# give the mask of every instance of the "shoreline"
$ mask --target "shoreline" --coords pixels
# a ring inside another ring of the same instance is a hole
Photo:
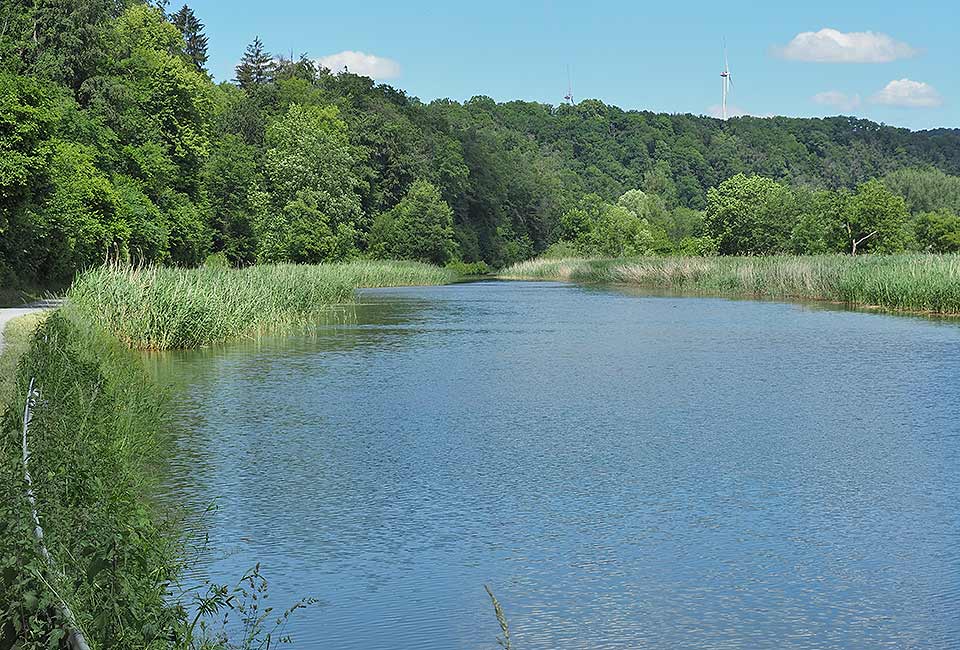
[[[702,295],[718,297],[828,303],[871,312],[949,318],[960,318],[960,255],[917,255],[863,256],[858,257],[844,256],[693,257],[589,258],[533,259],[505,269],[498,277],[507,280],[545,280],[671,291],[681,295]]]
[[[708,298],[765,302],[778,302],[786,304],[800,304],[831,305],[850,311],[883,315],[924,317],[930,319],[960,322],[960,312],[939,312],[928,310],[918,310],[896,309],[875,304],[855,303],[820,297],[791,294],[774,295],[770,294],[728,292],[690,289],[686,290],[676,287],[666,287],[653,284],[640,284],[625,282],[590,281],[573,279],[551,278],[532,278],[502,275],[493,279],[511,282],[559,282],[587,287],[640,290],[647,297]]]

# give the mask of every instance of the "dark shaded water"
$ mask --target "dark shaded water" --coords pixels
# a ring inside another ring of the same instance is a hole
[[[353,319],[306,334],[163,358],[158,372],[180,385],[188,431],[181,437],[171,471],[171,496],[200,508],[215,499],[220,510],[202,519],[213,549],[202,557],[197,572],[227,582],[261,561],[278,608],[308,594],[325,603],[297,615],[291,628],[299,648],[493,648],[498,627],[482,584],[489,584],[503,603],[519,650],[591,648],[958,648],[960,636],[960,326],[952,323],[762,302],[639,296],[556,283],[491,283],[364,292]]]

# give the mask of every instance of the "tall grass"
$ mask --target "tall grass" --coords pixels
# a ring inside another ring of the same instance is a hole
[[[711,294],[822,300],[901,311],[943,314],[960,314],[960,255],[909,254],[885,256],[876,255],[850,256],[833,255],[815,256],[725,257],[696,258],[678,257],[619,259],[535,259],[517,264],[504,270],[500,277],[516,279],[545,279],[584,282],[617,283]]]
[[[24,397],[29,379],[36,377],[40,391],[29,429],[30,468],[44,539],[56,567],[52,569],[38,552],[26,499],[20,452],[23,400],[17,398],[5,414],[0,435],[0,610],[0,647],[44,648],[61,646],[64,621],[59,618],[62,602],[69,606],[88,640],[96,640],[98,647],[146,647],[161,641],[180,619],[178,610],[167,602],[168,586],[176,574],[175,535],[168,535],[146,507],[147,472],[143,471],[156,449],[157,432],[166,414],[166,402],[125,350],[113,339],[89,325],[66,316],[61,309],[44,321],[21,360],[17,378],[18,396]]]
[[[181,269],[158,267],[137,268],[106,266],[79,275],[68,293],[68,299],[87,319],[114,335],[127,347],[141,349],[196,348],[263,331],[301,324],[318,319],[335,305],[351,302],[357,287],[443,284],[456,278],[452,271],[419,263],[363,261],[344,264],[302,265],[289,264],[257,266],[239,270],[216,268]]]
[[[171,403],[166,392],[150,381],[139,359],[68,304],[43,320],[22,356],[15,376],[19,397],[5,410],[0,428],[0,647],[27,650],[66,648],[66,606],[74,614],[69,626],[79,628],[93,649],[220,650],[262,650],[276,645],[292,612],[312,602],[304,599],[283,613],[262,608],[268,586],[257,565],[233,587],[205,583],[189,589],[177,584],[183,572],[184,540],[174,519],[179,513],[161,510],[150,497],[155,493],[155,464],[170,426]],[[23,401],[31,378],[39,389],[28,431],[31,484],[49,561],[36,540],[21,455]]]

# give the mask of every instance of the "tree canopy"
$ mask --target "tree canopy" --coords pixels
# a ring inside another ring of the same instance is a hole
[[[208,42],[202,21],[187,5],[172,11],[135,0],[62,0],[4,5],[0,35],[0,285],[67,283],[79,269],[111,259],[190,265],[219,252],[235,265],[281,260],[307,262],[390,255],[501,266],[544,251],[553,244],[598,255],[850,252],[859,238],[858,252],[956,250],[960,234],[960,130],[913,132],[856,119],[735,118],[724,122],[709,117],[622,110],[594,99],[561,106],[519,101],[498,103],[487,97],[426,103],[363,76],[320,68],[307,55],[276,57],[258,37],[242,53],[234,82],[213,83],[206,69]]]

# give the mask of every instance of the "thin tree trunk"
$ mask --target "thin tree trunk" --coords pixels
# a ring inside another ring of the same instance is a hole
[[[878,231],[874,231],[864,237],[863,237],[858,240],[856,239],[852,240],[852,255],[856,256],[858,246],[865,241],[870,238],[878,234]],[[848,232],[850,229],[848,225]]]

